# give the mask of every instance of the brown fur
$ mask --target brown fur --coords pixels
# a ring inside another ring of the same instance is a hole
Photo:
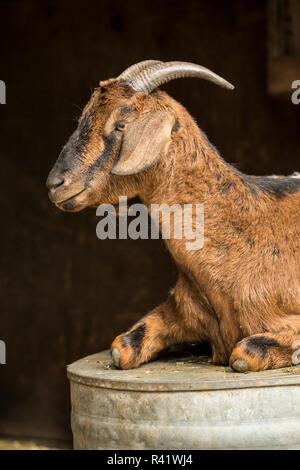
[[[285,181],[280,178],[271,186],[259,178],[245,175],[236,170],[222,159],[184,108],[164,92],[156,91],[149,95],[135,92],[125,83],[113,79],[99,84],[83,113],[78,128],[62,152],[52,173],[63,175],[64,184],[50,191],[50,198],[63,210],[77,211],[89,206],[95,207],[101,203],[118,203],[119,194],[130,198],[138,195],[148,208],[154,203],[161,204],[203,203],[205,210],[205,236],[203,249],[198,251],[186,251],[185,240],[171,239],[165,242],[178,267],[179,273],[178,281],[167,301],[148,314],[129,331],[117,337],[112,345],[112,350],[117,349],[120,357],[119,366],[124,369],[135,367],[156,357],[163,350],[176,343],[194,341],[208,341],[211,345],[214,364],[237,364],[238,358],[246,363],[246,370],[254,371],[292,365],[292,342],[300,338],[300,186],[273,186]],[[165,110],[172,120],[172,133],[168,148],[153,166],[137,174],[126,176],[117,176],[110,173],[119,155],[123,132],[114,131],[117,121],[124,120],[129,122],[155,110]]]

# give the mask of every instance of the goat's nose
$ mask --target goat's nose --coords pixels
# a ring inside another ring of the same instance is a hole
[[[64,178],[61,176],[53,174],[53,175],[50,174],[47,179],[46,184],[49,190],[54,189],[55,189],[60,186],[64,183]]]

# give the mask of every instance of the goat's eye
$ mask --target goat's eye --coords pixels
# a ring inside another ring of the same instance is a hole
[[[125,127],[126,127],[125,124],[126,123],[120,122],[116,124],[116,130],[123,131],[124,131]]]

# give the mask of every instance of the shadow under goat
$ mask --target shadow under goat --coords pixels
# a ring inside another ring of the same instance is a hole
[[[296,177],[272,178],[245,175],[224,161],[183,106],[156,87],[175,78],[192,77],[204,78],[228,89],[234,88],[228,82],[204,67],[184,62],[143,61],[130,67],[117,78],[100,82],[83,111],[77,128],[62,151],[47,180],[50,198],[61,210],[78,211],[88,206],[95,207],[102,203],[118,204],[120,194],[130,198],[139,196],[148,209],[153,204],[204,204],[205,216],[205,234],[203,250],[186,251],[186,239],[169,238],[166,244],[178,267],[178,280],[168,299],[145,316],[128,331],[118,336],[111,346],[112,356],[117,367],[124,369],[134,368],[157,357],[163,350],[177,343],[203,341],[211,344],[213,364],[229,364],[238,372],[256,371],[293,365],[294,349],[300,336],[300,179]]]

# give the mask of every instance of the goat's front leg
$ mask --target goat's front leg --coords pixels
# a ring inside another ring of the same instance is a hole
[[[300,358],[300,334],[295,334],[295,332],[287,330],[275,333],[268,333],[256,334],[245,338],[238,343],[232,352],[230,359],[230,366],[235,370],[239,372],[258,371],[269,369],[275,369],[299,364]]]
[[[126,369],[135,368],[144,363],[154,359],[158,356],[160,352],[174,344],[194,340],[189,338],[189,334],[184,332],[177,315],[174,312],[174,305],[170,299],[153,310],[132,327],[129,331],[118,336],[113,342],[111,346],[111,352],[115,366],[122,369]]]

